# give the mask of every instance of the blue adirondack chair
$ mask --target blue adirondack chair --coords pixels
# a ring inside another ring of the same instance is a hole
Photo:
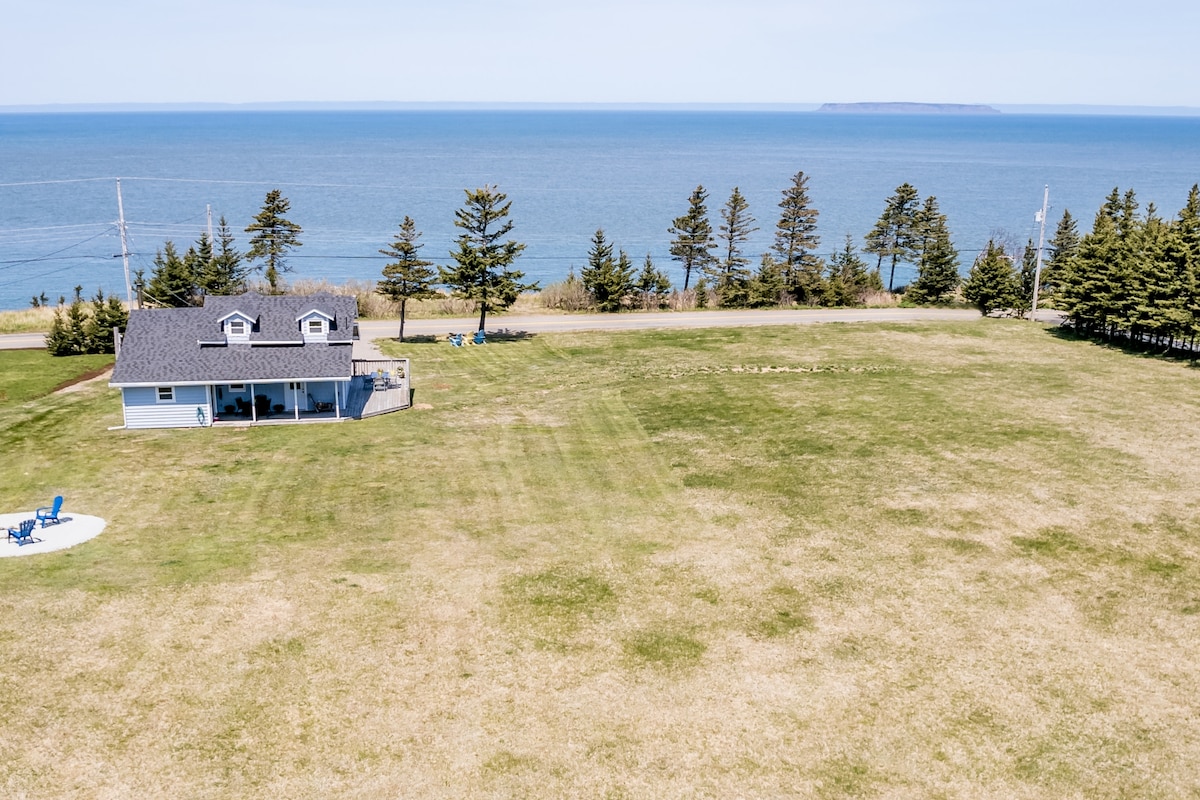
[[[473,344],[478,345],[482,345],[486,343],[485,338],[485,332],[482,330],[478,330],[474,335],[473,340]]]
[[[17,527],[9,527],[7,530],[8,538],[15,538],[19,546],[29,543],[40,541],[33,537],[33,531],[37,522],[36,518],[21,521]]]
[[[463,346],[463,334],[459,333],[450,333],[449,336],[449,341],[451,345],[455,347],[459,347]]]
[[[63,502],[63,496],[57,496],[54,500],[52,506],[39,508],[36,511],[36,521],[40,522],[42,529],[49,524],[55,524],[59,523],[59,515]]]

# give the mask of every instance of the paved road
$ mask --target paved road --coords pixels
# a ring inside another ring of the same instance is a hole
[[[978,311],[962,309],[917,308],[871,308],[855,309],[726,310],[720,311],[608,314],[489,316],[487,330],[521,331],[531,333],[589,330],[629,330],[802,324],[824,322],[869,322],[979,319]],[[471,332],[476,330],[478,317],[462,318],[410,319],[405,324],[406,335],[445,335],[450,332]],[[366,342],[381,338],[394,338],[398,332],[398,320],[363,320],[359,322],[360,339]],[[0,336],[0,350],[44,347],[43,334],[9,334]],[[1059,318],[1058,312],[1038,312],[1039,321],[1056,322]]]

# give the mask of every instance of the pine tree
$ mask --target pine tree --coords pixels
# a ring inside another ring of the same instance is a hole
[[[1048,243],[1049,255],[1043,264],[1042,283],[1039,294],[1055,307],[1057,307],[1056,297],[1066,274],[1070,260],[1074,258],[1079,249],[1080,237],[1075,221],[1068,210],[1064,210],[1063,216],[1058,224],[1054,235]]]
[[[399,341],[403,342],[407,301],[436,297],[438,293],[431,287],[437,274],[433,267],[433,262],[420,258],[419,251],[423,245],[417,242],[421,234],[415,227],[415,223],[407,214],[399,225],[400,229],[390,244],[378,252],[393,259],[382,268],[383,280],[378,282],[376,292],[400,304]]]
[[[783,305],[788,292],[782,265],[768,253],[764,253],[761,258],[759,267],[750,282],[748,303],[751,307],[758,308],[770,307]]]
[[[245,232],[251,234],[250,247],[246,254],[246,259],[251,262],[263,260],[265,268],[265,273],[272,295],[279,292],[279,275],[291,271],[284,257],[293,249],[302,245],[299,239],[302,227],[284,218],[290,210],[290,201],[275,189],[267,192],[262,209]]]
[[[624,301],[636,290],[632,264],[624,250],[620,251],[618,259],[614,259],[612,245],[607,242],[603,230],[598,228],[593,238],[591,250],[588,255],[588,266],[582,270],[581,275],[585,289],[590,293],[598,309],[603,312],[613,312],[621,310]]]
[[[800,303],[811,303],[822,290],[820,275],[822,264],[815,254],[820,241],[817,231],[818,210],[812,207],[807,188],[808,179],[802,170],[794,174],[791,186],[782,191],[782,198],[778,206],[781,210],[780,218],[776,225],[775,240],[772,249],[780,266],[786,285]]]
[[[887,288],[890,293],[893,289],[896,265],[902,261],[912,261],[916,251],[916,243],[920,236],[918,220],[919,198],[916,188],[906,182],[899,186],[887,201],[884,211],[872,230],[866,237],[865,252],[878,255],[876,270],[880,270],[885,259],[889,260],[890,266]]]
[[[1001,247],[989,240],[986,250],[974,263],[963,289],[963,294],[966,299],[977,307],[985,317],[993,312],[1014,308],[1018,301],[1019,285],[1012,263]]]
[[[669,251],[673,259],[681,264],[685,273],[684,291],[688,289],[693,271],[702,270],[714,260],[712,250],[715,245],[711,225],[708,220],[706,206],[707,194],[702,185],[698,185],[689,198],[688,211],[682,216],[675,219],[668,232],[674,235]]]
[[[110,354],[115,352],[114,328],[124,331],[128,323],[128,312],[114,294],[105,298],[102,290],[98,290],[92,301],[91,315],[85,327],[86,352],[97,354]]]
[[[244,292],[247,272],[242,263],[242,256],[234,247],[234,238],[225,219],[222,215],[219,221],[214,249],[210,244],[210,256],[200,277],[199,282],[206,295],[229,295]]]
[[[847,233],[843,249],[832,254],[830,261],[827,296],[827,304],[837,306],[862,306],[864,294],[873,289],[877,291],[883,289],[877,272],[869,271],[868,266],[860,257],[854,245],[852,236]]]
[[[1059,307],[1066,315],[1069,322],[1079,331],[1086,334],[1108,333],[1113,314],[1111,291],[1113,283],[1111,275],[1121,255],[1121,246],[1117,228],[1117,217],[1120,212],[1119,192],[1115,188],[1096,215],[1091,232],[1081,237],[1075,256],[1067,261],[1059,293]]]
[[[753,233],[759,229],[752,224],[756,221],[750,214],[748,204],[738,187],[734,187],[730,197],[720,212],[723,221],[718,230],[718,238],[724,244],[722,258],[710,264],[705,271],[712,279],[721,305],[728,307],[742,307],[748,304],[748,284],[750,279],[749,260],[743,256],[743,247]]]
[[[637,279],[635,288],[642,296],[644,308],[661,307],[665,304],[665,299],[671,288],[669,277],[662,271],[656,268],[649,253],[648,253]]]
[[[1022,252],[1021,265],[1017,278],[1018,291],[1016,295],[1014,309],[1018,315],[1023,317],[1031,311],[1035,284],[1037,280],[1037,248],[1030,238]]]
[[[179,256],[173,243],[168,240],[162,249],[156,253],[150,281],[146,288],[148,299],[155,304],[164,307],[184,307],[198,305],[197,290],[197,277],[194,273],[195,259],[186,260]]]
[[[905,299],[917,303],[937,303],[949,299],[961,281],[957,251],[952,244],[945,214],[941,214],[935,196],[929,196],[916,219],[917,225],[911,237],[917,257],[917,276],[906,292]]]
[[[457,240],[457,249],[450,253],[457,266],[440,268],[442,282],[451,288],[456,296],[477,302],[480,310],[479,331],[485,330],[487,310],[508,308],[524,291],[537,290],[537,283],[522,284],[523,272],[510,269],[512,264],[526,246],[513,240],[501,241],[511,233],[513,222],[508,219],[512,203],[495,187],[486,185],[476,190],[466,190],[465,206],[455,212],[455,226],[463,230]]]

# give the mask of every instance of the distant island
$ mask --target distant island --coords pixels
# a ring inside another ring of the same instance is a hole
[[[859,103],[825,103],[818,108],[817,112],[836,113],[907,114],[1000,114],[1000,111],[990,106],[979,104],[924,103],[907,102],[863,102]]]

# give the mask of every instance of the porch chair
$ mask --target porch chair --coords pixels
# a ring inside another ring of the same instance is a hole
[[[7,530],[8,538],[16,538],[18,546],[29,543],[41,541],[33,537],[33,531],[37,521],[36,519],[29,519],[21,522],[15,527],[9,527]]]
[[[63,502],[63,496],[55,496],[52,506],[39,508],[36,511],[36,521],[40,522],[42,529],[51,523],[56,524],[60,523],[59,516]]]
[[[485,337],[485,332],[482,330],[478,330],[474,335],[472,343],[476,345],[481,345],[486,344]]]

